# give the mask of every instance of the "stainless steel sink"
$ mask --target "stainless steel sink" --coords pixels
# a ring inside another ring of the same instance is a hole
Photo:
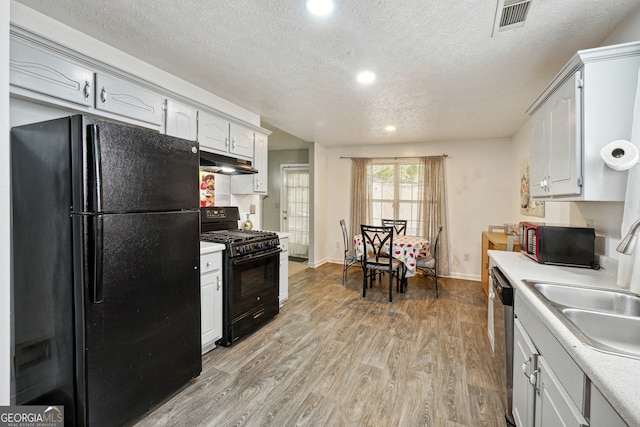
[[[585,344],[599,351],[640,359],[640,296],[632,293],[620,290],[596,288],[564,284],[540,282],[524,281],[525,285],[540,297],[542,302],[553,311],[569,330]]]
[[[588,345],[599,350],[615,354],[621,354],[636,358],[640,358],[640,317],[635,317],[623,316],[605,313],[572,308],[567,308],[562,310],[562,314],[574,324],[576,325]]]
[[[608,313],[632,316],[640,316],[640,296],[630,293],[618,290],[585,287],[572,285],[567,285],[551,283],[530,282],[532,287],[548,300],[559,305],[598,311],[602,311]]]

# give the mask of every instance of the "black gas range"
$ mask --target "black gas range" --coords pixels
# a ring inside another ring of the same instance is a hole
[[[223,259],[223,319],[222,338],[216,343],[227,347],[240,338],[258,329],[279,312],[279,255],[281,251],[277,234],[268,231],[238,229],[239,212],[237,207],[216,207],[214,208],[201,208],[201,231],[200,240],[210,242],[224,244]]]

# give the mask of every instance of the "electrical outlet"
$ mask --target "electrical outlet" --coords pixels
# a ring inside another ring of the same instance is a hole
[[[250,214],[255,214],[256,212],[256,206],[255,204],[251,204],[250,207]]]
[[[588,220],[590,219],[586,220],[586,227],[591,228],[593,228],[593,220]]]
[[[470,261],[470,255],[469,253],[465,253],[464,256],[464,261]]]

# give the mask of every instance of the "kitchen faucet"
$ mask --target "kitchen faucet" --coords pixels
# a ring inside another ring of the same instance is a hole
[[[626,235],[621,241],[617,247],[616,250],[621,253],[626,254],[631,254],[634,248],[636,239],[634,239],[636,231],[640,226],[640,219],[638,219],[630,228]]]

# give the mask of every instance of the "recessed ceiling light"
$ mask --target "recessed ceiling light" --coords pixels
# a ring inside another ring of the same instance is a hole
[[[396,127],[392,125],[390,125],[385,127],[385,131],[392,132],[396,130]]]
[[[310,12],[316,15],[323,16],[328,14],[332,11],[333,7],[333,0],[306,0],[306,6],[309,11]]]
[[[375,74],[371,71],[361,71],[357,76],[357,80],[362,84],[368,84],[372,83],[375,79],[376,78]]]

